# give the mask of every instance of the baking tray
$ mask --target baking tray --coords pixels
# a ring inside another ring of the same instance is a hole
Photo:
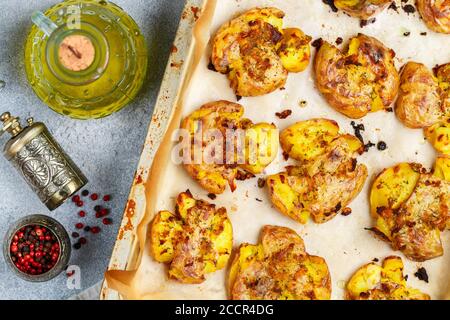
[[[131,296],[155,299],[226,299],[225,279],[228,268],[210,275],[204,285],[183,285],[167,280],[164,265],[156,263],[143,250],[144,228],[137,228],[145,215],[142,227],[149,221],[149,213],[159,210],[173,210],[175,196],[189,187],[196,198],[205,198],[206,194],[180,167],[168,162],[170,147],[169,133],[179,125],[179,119],[206,102],[222,99],[236,101],[225,76],[207,70],[208,52],[202,52],[199,74],[192,76],[192,61],[199,58],[193,35],[195,22],[201,9],[211,7],[213,0],[187,2],[150,127],[110,264],[109,270],[139,270],[135,272],[109,272],[110,284],[105,280],[101,294],[101,299],[120,299],[121,295],[107,287],[115,284],[123,293],[121,285],[129,280],[133,283]],[[359,197],[352,202],[353,213],[348,217],[339,216],[324,225],[316,225],[311,222],[303,226],[279,214],[271,207],[266,193],[256,187],[253,180],[240,182],[235,193],[227,192],[214,202],[227,208],[234,227],[235,247],[244,242],[256,243],[262,224],[272,224],[290,227],[303,236],[308,252],[325,258],[330,268],[334,299],[342,299],[345,283],[356,269],[375,258],[381,259],[394,254],[403,257],[409,285],[432,294],[432,298],[444,298],[449,281],[450,232],[442,233],[445,255],[441,258],[421,263],[410,262],[399,252],[394,252],[388,244],[374,238],[365,228],[373,226],[368,207],[367,198],[373,177],[384,168],[400,162],[419,162],[430,168],[436,156],[431,146],[424,141],[421,130],[410,130],[401,125],[392,113],[377,112],[361,119],[366,126],[365,139],[373,141],[385,140],[389,147],[384,153],[374,151],[367,153],[358,160],[369,167],[369,177]],[[432,34],[420,20],[418,16],[386,12],[377,17],[377,22],[360,29],[359,21],[339,13],[334,15],[320,0],[217,0],[218,7],[213,11],[212,25],[207,28],[212,32],[237,13],[256,6],[277,6],[286,12],[285,25],[299,27],[314,38],[322,37],[331,42],[340,37],[346,40],[360,31],[376,37],[397,52],[397,68],[410,60],[424,62],[430,67],[450,61],[450,49],[448,39],[443,35]],[[302,74],[290,74],[285,90],[260,97],[241,99],[248,117],[256,122],[274,122],[280,130],[298,121],[319,117],[337,120],[343,132],[353,133],[349,119],[339,114],[329,107],[318,91],[313,89],[314,81],[311,66]],[[267,174],[278,173],[286,164],[280,151],[277,159],[267,169]],[[430,283],[426,284],[412,276],[420,266],[426,267],[430,276]],[[277,119],[274,113],[291,108],[294,114],[285,120]],[[308,105],[305,109],[298,106],[299,99],[307,99]],[[429,37],[420,37],[422,31],[428,31]],[[402,35],[407,31],[412,34],[407,38]],[[158,149],[159,143],[163,138],[165,143]],[[180,99],[187,92],[188,99]],[[254,201],[258,197],[263,203]],[[205,91],[205,83],[210,84]]]
[[[205,0],[187,0],[181,15],[181,18],[162,82],[141,155],[124,212],[123,217],[107,270],[125,270],[132,269],[136,258],[135,249],[137,244],[135,240],[136,229],[145,212],[145,193],[144,183],[147,179],[155,156],[170,119],[170,113],[179,95],[173,94],[178,91],[183,80],[191,52],[193,39],[192,34],[194,26]],[[99,299],[108,300],[120,299],[120,294],[116,291],[107,287],[107,280],[103,282]]]

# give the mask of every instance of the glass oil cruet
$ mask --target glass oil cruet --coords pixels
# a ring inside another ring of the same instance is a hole
[[[136,23],[124,10],[109,1],[81,0],[66,0],[48,9],[45,13],[35,12],[32,16],[33,26],[27,40],[25,52],[25,66],[28,79],[33,89],[40,99],[56,112],[78,119],[100,118],[109,115],[125,106],[136,96],[144,81],[147,68],[147,50],[144,37]]]

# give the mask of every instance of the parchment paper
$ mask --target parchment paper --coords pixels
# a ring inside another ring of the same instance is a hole
[[[148,224],[158,210],[174,210],[174,200],[178,193],[190,189],[194,196],[208,201],[207,192],[201,189],[186,173],[182,167],[170,161],[172,131],[179,127],[180,119],[207,102],[223,99],[237,101],[226,76],[207,69],[210,52],[209,38],[225,22],[239,13],[256,6],[274,6],[286,11],[284,27],[300,27],[306,34],[333,42],[340,36],[344,39],[343,47],[349,38],[361,32],[376,37],[397,53],[396,63],[398,68],[410,60],[425,63],[429,68],[450,61],[450,36],[435,33],[427,29],[417,13],[408,15],[400,8],[398,13],[393,10],[386,10],[377,17],[375,23],[362,28],[358,19],[352,18],[340,12],[335,14],[320,0],[226,0],[208,1],[195,31],[196,42],[186,74],[186,83],[180,92],[179,102],[174,108],[170,125],[155,159],[149,180],[146,184],[146,215],[138,228],[139,257],[135,272],[109,271],[106,275],[108,286],[117,290],[127,299],[224,299],[228,298],[226,283],[228,268],[208,275],[206,281],[199,285],[184,285],[168,279],[166,266],[153,260],[150,255],[146,236]],[[450,257],[450,231],[442,234],[445,253],[443,257],[422,263],[416,263],[408,260],[399,252],[394,252],[389,244],[375,238],[366,228],[375,225],[369,213],[368,195],[374,176],[384,168],[400,162],[419,162],[431,168],[437,155],[430,144],[424,140],[422,131],[405,128],[397,119],[394,113],[381,111],[367,116],[356,123],[364,123],[366,130],[363,134],[366,141],[385,141],[388,147],[386,151],[381,152],[373,148],[358,159],[369,167],[369,177],[362,192],[351,204],[352,214],[346,217],[338,216],[329,222],[319,225],[310,222],[306,225],[302,225],[282,215],[272,207],[266,189],[257,188],[257,178],[238,183],[238,189],[232,194],[229,190],[212,202],[227,209],[233,225],[235,247],[244,242],[257,243],[261,227],[267,224],[286,226],[295,230],[303,237],[308,252],[325,258],[330,269],[332,280],[332,299],[343,299],[345,283],[357,268],[375,258],[381,259],[392,254],[401,256],[405,264],[405,272],[409,277],[407,283],[428,293],[435,299],[443,299],[448,289]],[[311,64],[306,72],[290,75],[284,90],[279,90],[271,94],[254,98],[244,98],[239,102],[246,108],[245,116],[256,122],[273,122],[282,130],[298,121],[320,117],[337,120],[343,132],[353,133],[350,120],[333,110],[321,96],[315,87]],[[265,175],[280,172],[287,164],[280,153],[277,159],[267,168]],[[415,278],[414,274],[420,266],[425,267],[429,275],[429,284]],[[278,119],[274,113],[290,108],[294,113],[285,120]],[[302,108],[298,103],[302,100],[307,100],[307,107]],[[411,32],[407,38],[404,32]],[[420,34],[427,31],[426,37]]]

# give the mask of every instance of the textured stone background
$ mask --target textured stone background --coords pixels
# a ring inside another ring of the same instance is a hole
[[[121,111],[104,119],[89,121],[74,120],[57,114],[43,104],[35,95],[27,82],[24,69],[23,56],[24,43],[31,24],[30,17],[34,10],[44,10],[51,5],[56,4],[58,0],[0,0],[0,80],[6,81],[6,86],[0,89],[0,113],[8,111],[24,119],[30,116],[45,123],[66,151],[81,168],[90,181],[87,187],[90,191],[113,194],[113,199],[109,204],[114,225],[104,227],[98,236],[88,235],[89,244],[72,254],[71,264],[81,266],[82,289],[86,289],[101,280],[108,263],[132,180],[136,168],[151,115],[172,43],[184,4],[184,0],[114,0],[114,2],[126,10],[137,22],[146,38],[149,46],[149,68],[146,82],[141,92],[135,101]],[[37,213],[48,214],[60,221],[70,232],[74,230],[74,224],[80,220],[77,216],[77,208],[71,203],[67,203],[54,212],[49,213],[6,160],[0,157],[0,240],[6,232],[8,227],[21,216]],[[75,294],[81,290],[69,290],[66,285],[67,277],[63,274],[49,282],[41,284],[28,283],[17,278],[8,270],[3,258],[0,258],[0,299],[65,299]],[[91,209],[87,221],[95,221]],[[1,139],[2,145],[8,140],[5,134]]]

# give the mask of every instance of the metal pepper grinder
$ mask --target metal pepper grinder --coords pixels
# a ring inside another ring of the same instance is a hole
[[[9,111],[2,114],[0,119],[3,123],[3,127],[0,133],[8,132],[13,136],[6,144],[4,148],[4,155],[22,175],[28,184],[50,211],[57,208],[87,183],[87,180],[80,170],[62,149],[59,145],[53,138],[44,124],[39,122],[35,123],[32,118],[27,119],[28,126],[22,128],[19,119],[10,115]]]

